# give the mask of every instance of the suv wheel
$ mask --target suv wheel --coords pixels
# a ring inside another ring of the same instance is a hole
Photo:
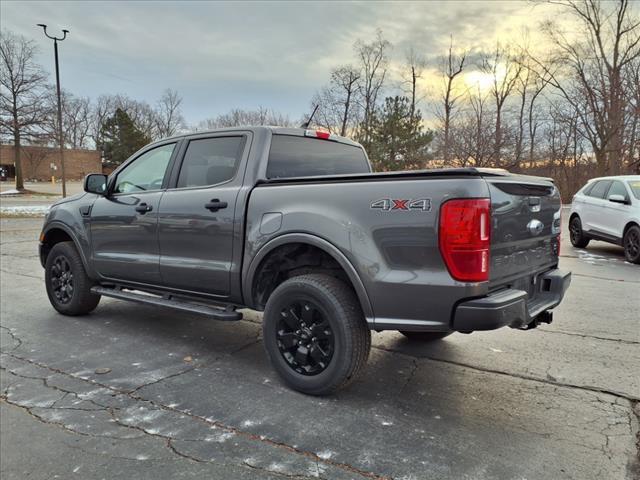
[[[47,294],[52,305],[59,313],[72,316],[87,314],[96,308],[100,300],[100,295],[93,294],[90,290],[93,285],[91,279],[87,276],[80,256],[73,242],[60,242],[55,245],[48,254],[45,267],[45,279]]]
[[[573,246],[577,248],[582,248],[586,247],[589,243],[590,239],[584,235],[581,224],[581,219],[577,216],[572,217],[570,221],[569,226],[570,240]]]
[[[399,332],[412,341],[417,341],[426,342],[438,340],[442,339],[452,334],[454,332],[430,332],[408,331],[401,331]]]
[[[626,260],[632,263],[640,264],[640,227],[633,225],[625,232],[623,240],[623,244]]]
[[[285,383],[294,389],[307,394],[318,395],[329,394],[349,384],[363,368],[368,358],[371,341],[371,337],[357,298],[352,289],[341,280],[324,274],[309,274],[291,278],[277,287],[268,300],[264,313],[263,326],[264,346],[273,366]]]

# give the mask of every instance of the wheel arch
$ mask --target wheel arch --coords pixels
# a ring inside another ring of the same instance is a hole
[[[346,256],[333,244],[319,237],[304,233],[290,233],[272,239],[260,249],[251,261],[244,276],[242,285],[245,304],[258,310],[262,310],[264,306],[258,297],[256,286],[257,281],[263,273],[263,270],[270,258],[275,255],[284,248],[296,246],[307,246],[318,251],[332,259],[339,267],[344,274],[345,278],[354,290],[356,294],[366,319],[373,319],[373,312],[369,298],[364,285],[356,269]]]
[[[52,222],[43,229],[40,239],[40,261],[43,267],[46,265],[46,260],[49,253],[55,244],[65,241],[72,241],[80,256],[86,272],[90,271],[88,263],[83,250],[77,237],[72,230],[66,225],[60,222]]]
[[[623,230],[622,237],[623,238],[631,227],[635,226],[640,228],[640,224],[637,222],[633,220],[629,221],[629,223],[628,221]]]

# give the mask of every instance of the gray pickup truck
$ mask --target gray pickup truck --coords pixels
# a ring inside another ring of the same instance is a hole
[[[263,311],[263,341],[272,364],[288,386],[309,394],[327,394],[349,383],[366,364],[370,348],[370,330],[398,330],[413,341],[438,340],[456,331],[465,333],[508,326],[527,330],[552,319],[550,310],[559,304],[570,282],[570,274],[558,270],[561,200],[552,180],[472,168],[386,173],[372,173],[365,151],[358,143],[322,131],[268,127],[250,127],[218,130],[169,138],[144,147],[110,175],[92,174],[85,178],[84,193],[59,201],[49,211],[40,238],[40,258],[45,271],[47,294],[55,310],[66,315],[85,315],[97,307],[101,296],[171,307],[228,321],[241,320],[240,307]]]

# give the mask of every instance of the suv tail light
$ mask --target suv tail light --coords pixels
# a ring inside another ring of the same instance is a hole
[[[491,226],[490,219],[490,201],[487,197],[477,199],[453,199],[445,202],[440,209],[439,236],[439,248],[445,263],[452,277],[457,280],[471,282],[487,281],[489,277],[490,235]]]

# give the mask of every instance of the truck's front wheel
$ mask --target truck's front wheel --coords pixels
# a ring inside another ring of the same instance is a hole
[[[87,314],[96,308],[100,300],[100,296],[90,292],[93,283],[86,273],[80,256],[72,242],[60,242],[55,245],[48,254],[45,267],[45,274],[46,290],[51,304],[59,313],[72,316]]]
[[[323,395],[331,393],[345,386],[353,380],[365,365],[369,354],[371,337],[356,295],[349,286],[339,279],[323,274],[310,274],[291,278],[279,285],[269,298],[264,314],[263,325],[264,346],[272,364],[285,383],[294,389],[311,395]]]

